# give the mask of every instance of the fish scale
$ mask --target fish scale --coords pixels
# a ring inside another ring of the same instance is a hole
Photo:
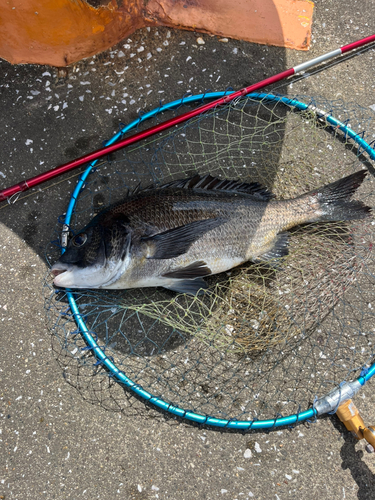
[[[371,216],[371,208],[351,198],[366,176],[367,171],[363,170],[321,188],[288,200],[275,200],[273,194],[256,182],[250,183],[197,175],[160,186],[137,191],[99,214],[70,241],[66,251],[52,268],[55,286],[78,288],[103,288],[110,289],[161,286],[175,291],[194,294],[207,286],[202,277],[223,272],[247,261],[264,261],[277,266],[277,261],[288,254],[288,229],[307,222],[360,219]]]

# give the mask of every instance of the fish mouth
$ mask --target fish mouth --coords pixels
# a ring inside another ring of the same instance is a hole
[[[50,269],[51,274],[54,278],[53,282],[55,286],[61,287],[62,286],[61,282],[64,278],[64,276],[63,275],[69,271],[68,267],[64,266],[60,266],[56,264]]]
[[[113,282],[117,280],[121,272],[119,269],[109,269],[108,267],[99,265],[85,268],[79,268],[74,265],[69,265],[57,262],[52,267],[50,271],[51,275],[54,277],[53,282],[54,286],[61,288],[76,288],[80,289],[85,288],[105,288]]]
[[[51,273],[54,277],[53,282],[54,286],[61,288],[88,288],[91,286],[84,282],[80,284],[75,274],[74,269],[65,268],[61,269],[57,268],[55,269],[51,268]]]
[[[61,269],[63,270],[55,269],[51,269],[51,274],[55,277],[65,272],[66,272],[67,269]]]

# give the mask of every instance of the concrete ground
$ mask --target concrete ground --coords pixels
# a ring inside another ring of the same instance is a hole
[[[234,433],[202,428],[179,421],[147,408],[130,395],[122,412],[109,411],[99,404],[92,404],[64,380],[46,325],[41,287],[47,268],[44,251],[57,217],[64,212],[75,180],[66,175],[58,185],[54,180],[43,191],[18,200],[14,205],[0,204],[0,422],[0,498],[11,499],[161,499],[255,499],[320,498],[369,500],[375,498],[374,455],[365,452],[365,442],[356,442],[335,416],[322,418],[314,424],[268,432]],[[80,63],[64,78],[58,78],[54,68],[30,66],[11,67],[6,61],[0,61],[0,185],[5,187],[95,149],[118,128],[119,123],[133,120],[139,111],[154,108],[160,100],[178,99],[187,91],[222,90],[229,86],[237,89],[318,55],[375,32],[375,19],[372,0],[316,0],[311,51],[305,53],[235,41],[222,42],[216,37],[166,29],[140,30],[111,51]],[[364,108],[375,104],[374,62],[375,50],[369,50],[358,56],[298,81],[291,86],[277,85],[278,91],[359,102]],[[367,424],[375,423],[375,399],[371,381],[355,399]],[[204,39],[203,46],[196,42],[198,35]]]

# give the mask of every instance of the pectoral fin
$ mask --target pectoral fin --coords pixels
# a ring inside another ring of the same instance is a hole
[[[214,219],[198,220],[186,225],[171,229],[167,231],[142,239],[148,244],[148,258],[157,259],[171,259],[179,256],[187,252],[190,246],[205,233],[217,227],[223,223],[225,219],[219,218]]]

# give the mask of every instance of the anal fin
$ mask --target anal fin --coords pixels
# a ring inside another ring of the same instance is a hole
[[[266,262],[273,267],[277,268],[280,264],[281,259],[287,256],[289,252],[288,248],[290,233],[284,232],[277,235],[274,241],[274,245],[266,252],[258,256],[253,262]]]

